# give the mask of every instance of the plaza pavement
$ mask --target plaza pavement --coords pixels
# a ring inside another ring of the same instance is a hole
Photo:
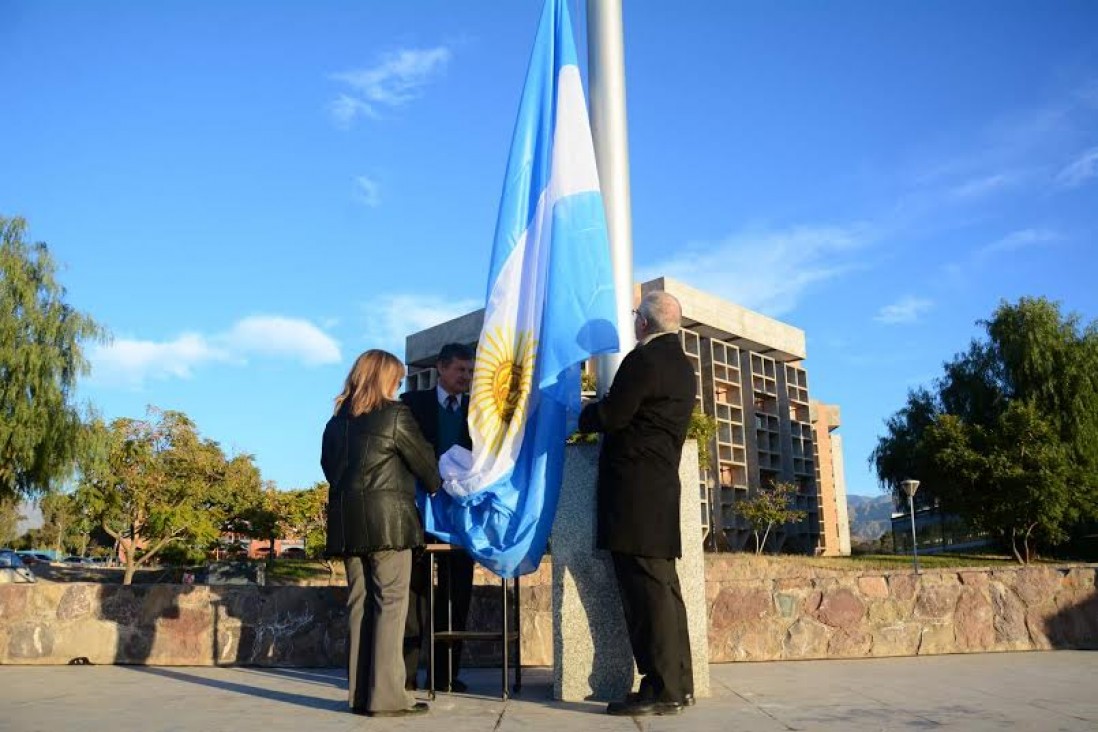
[[[1058,651],[857,660],[721,664],[711,666],[714,694],[676,717],[616,718],[605,715],[602,702],[552,702],[550,669],[525,669],[523,694],[506,702],[499,700],[500,671],[485,669],[466,671],[470,694],[438,696],[429,715],[408,719],[368,719],[345,712],[345,675],[338,670],[181,667],[72,666],[68,667],[0,666],[0,730],[17,732],[129,730],[144,732],[207,730],[319,732],[353,730],[381,730],[580,732],[587,730],[719,730],[723,732],[793,730],[1098,730],[1098,652]]]

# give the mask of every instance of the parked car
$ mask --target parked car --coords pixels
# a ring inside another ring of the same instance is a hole
[[[36,582],[36,578],[24,564],[21,558],[15,551],[8,549],[0,550],[0,584],[13,583],[32,583]]]
[[[306,557],[305,549],[298,547],[290,547],[283,550],[280,555],[281,558],[290,559],[305,559]]]
[[[37,564],[43,563],[43,560],[37,555],[31,552],[23,551],[17,551],[16,553],[25,565],[29,566],[33,566]]]
[[[74,555],[70,555],[62,559],[63,563],[68,564],[88,566],[96,566],[92,559],[86,557],[82,557]]]
[[[26,550],[18,550],[16,552],[28,567],[37,564],[49,564],[55,560],[48,554]]]

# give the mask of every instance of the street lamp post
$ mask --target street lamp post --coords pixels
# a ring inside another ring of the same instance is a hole
[[[913,497],[917,490],[920,484],[919,480],[907,479],[900,482],[901,489],[908,496],[912,536],[912,545],[914,569],[916,575],[920,573],[918,560],[917,543]]]

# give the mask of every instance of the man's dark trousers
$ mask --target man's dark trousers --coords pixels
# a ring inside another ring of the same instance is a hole
[[[458,549],[451,552],[436,554],[437,583],[434,599],[435,630],[440,633],[448,628],[448,615],[454,631],[465,631],[471,601],[474,560],[465,552]],[[405,631],[404,658],[410,684],[414,679],[415,670],[419,668],[422,643],[429,642],[428,603],[429,559],[425,553],[420,553],[413,568],[410,597],[415,606],[409,609]],[[451,679],[458,677],[463,643],[459,641],[451,644],[437,643],[435,647],[435,689],[446,689]],[[448,665],[447,645],[453,650],[452,670]],[[436,537],[427,534],[426,543],[441,543]],[[447,608],[447,597],[452,597],[452,606]]]
[[[639,695],[646,701],[682,702],[687,695],[693,695],[692,659],[686,613],[674,559],[647,557],[613,552],[612,557],[633,654],[642,677]]]
[[[445,412],[439,403],[436,388],[404,393],[401,398],[410,408],[426,439],[434,445],[437,457],[456,444],[471,450],[472,444],[467,422],[469,396],[462,396],[458,413]],[[435,631],[444,631],[448,626],[447,597],[451,597],[452,629],[460,631],[465,630],[471,599],[474,561],[467,553],[459,549],[435,556],[439,580],[435,593]],[[412,574],[409,609],[405,631],[404,652],[408,685],[415,682],[423,647],[429,634],[428,607],[429,559],[424,553],[417,553]],[[448,644],[436,643],[435,688],[446,689],[451,679],[458,676],[462,643],[452,643],[453,660],[452,675],[448,675]],[[425,537],[426,543],[443,543],[429,533]]]

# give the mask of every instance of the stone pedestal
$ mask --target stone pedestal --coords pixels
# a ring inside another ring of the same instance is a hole
[[[554,699],[572,701],[588,699],[618,700],[639,684],[609,554],[595,549],[597,446],[572,446],[567,449],[561,494],[551,540],[554,650]],[[681,523],[683,555],[677,566],[687,612],[693,660],[695,696],[709,696],[708,624],[706,615],[704,565],[698,491],[697,447],[689,440],[683,450],[680,478],[682,484]]]

